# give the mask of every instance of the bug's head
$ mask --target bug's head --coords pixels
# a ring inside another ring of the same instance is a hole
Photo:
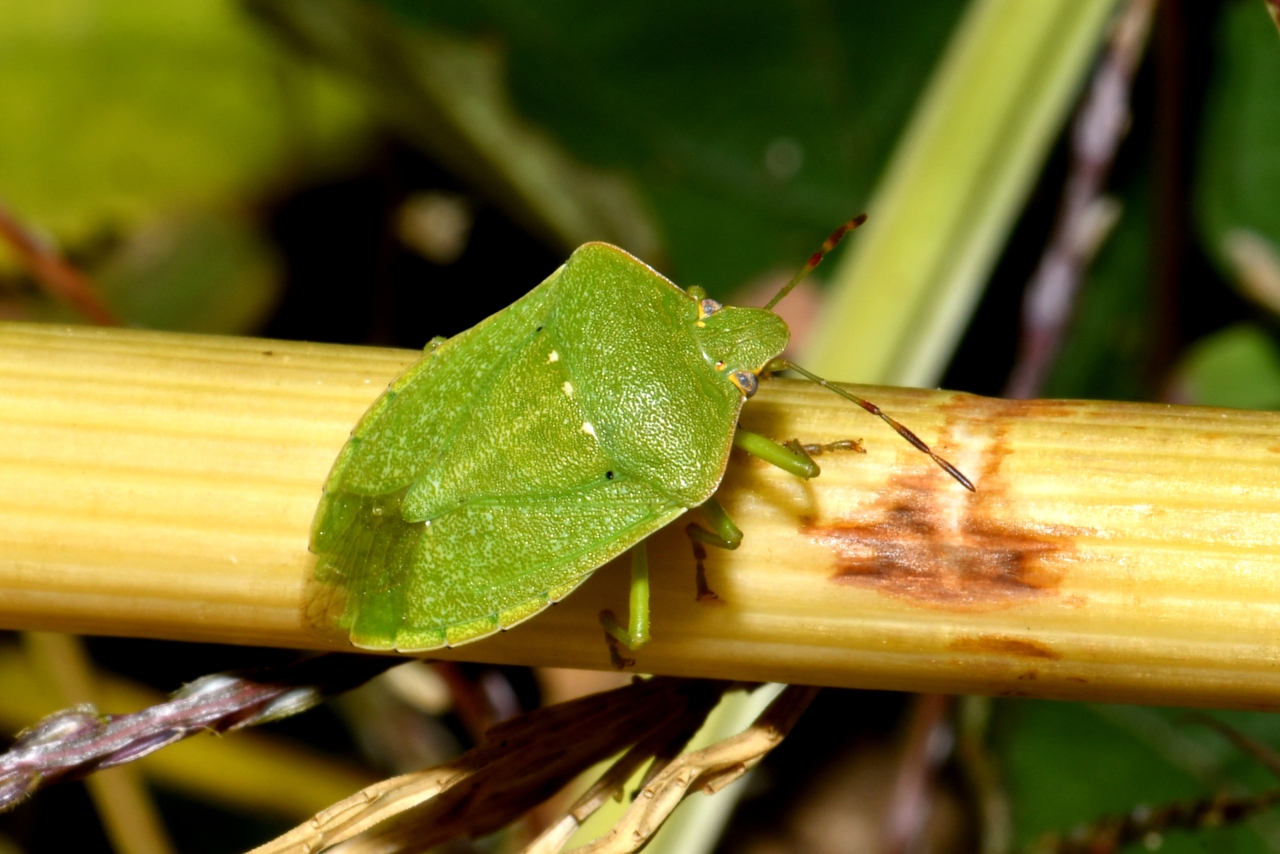
[[[697,318],[695,334],[708,361],[747,397],[751,397],[757,389],[759,376],[773,360],[779,357],[789,342],[790,332],[785,322],[772,311],[773,307],[813,270],[828,252],[836,246],[845,235],[865,223],[866,215],[860,214],[839,226],[783,288],[762,308],[724,306],[707,297],[703,289],[694,286],[687,291],[697,304]]]
[[[699,302],[699,318],[695,326],[694,333],[706,358],[720,374],[737,387],[745,397],[750,397],[757,389],[759,373],[774,359],[780,355],[789,342],[790,332],[784,321],[771,311],[759,308],[723,306],[713,300],[701,298]]]

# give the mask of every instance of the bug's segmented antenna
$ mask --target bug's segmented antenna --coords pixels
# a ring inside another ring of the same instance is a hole
[[[826,380],[786,359],[775,359],[768,366],[766,370],[773,372],[785,370],[793,370],[808,379],[849,400],[885,422],[914,447],[927,455],[958,482],[971,492],[977,492],[974,484],[951,463],[933,451],[928,445],[909,429],[885,413],[875,404],[833,385]]]
[[[778,303],[795,287],[816,268],[823,259],[841,240],[848,233],[863,224],[868,216],[864,213],[856,216],[839,226],[824,242],[818,251],[814,252],[802,267],[782,289],[774,296],[764,308],[771,310]]]

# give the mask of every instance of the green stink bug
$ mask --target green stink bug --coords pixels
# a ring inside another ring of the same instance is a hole
[[[700,507],[711,529],[689,525],[699,572],[699,594],[710,595],[702,575],[703,544],[735,549],[743,536],[714,498],[734,445],[804,478],[819,470],[800,444],[782,445],[737,427],[739,413],[763,374],[791,368],[879,416],[971,490],[968,480],[904,427],[872,405],[779,357],[789,340],[788,326],[771,310],[863,216],[841,226],[764,309],[721,306],[697,287],[684,291],[624,251],[601,243],[585,244],[527,296],[452,339],[433,339],[423,358],[397,379],[361,419],[333,466],[313,523],[311,549],[319,556],[311,607],[349,632],[351,642],[361,648],[425,651],[474,641],[527,619],[570,592],[603,563],[632,548],[631,619],[625,629],[607,612],[601,615],[615,663],[623,663],[618,643],[634,649],[648,639],[648,589],[644,539],[691,508]]]

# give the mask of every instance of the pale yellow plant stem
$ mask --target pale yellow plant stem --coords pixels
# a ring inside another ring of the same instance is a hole
[[[747,536],[738,552],[710,551],[707,576],[720,601],[696,602],[690,548],[679,523],[652,539],[653,641],[637,653],[637,671],[791,683],[1262,708],[1280,708],[1280,428],[1280,415],[1239,411],[1083,402],[1007,402],[951,393],[878,388],[855,389],[909,426],[976,482],[969,494],[881,423],[827,391],[796,381],[770,380],[744,410],[744,426],[767,435],[817,443],[860,438],[865,451],[821,455],[822,475],[807,483],[735,452],[720,499]],[[108,330],[0,324],[0,627],[343,649],[345,641],[306,623],[304,594],[315,559],[306,549],[311,516],[329,465],[365,408],[415,352]],[[596,619],[601,607],[624,608],[628,571],[611,564],[558,606],[504,635],[450,652],[450,658],[604,669],[610,664]]]

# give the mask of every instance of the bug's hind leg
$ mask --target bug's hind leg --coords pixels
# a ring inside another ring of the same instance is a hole
[[[718,595],[710,589],[706,581],[705,560],[707,556],[706,545],[728,550],[738,549],[744,535],[713,496],[700,506],[706,520],[710,526],[710,530],[692,521],[686,528],[686,533],[691,541],[696,564],[697,600],[703,601],[720,599]]]
[[[622,655],[622,646],[633,651],[644,645],[649,640],[649,576],[646,541],[641,541],[631,548],[632,563],[629,602],[629,627],[624,629],[610,610],[601,611],[600,618],[613,665],[619,669],[634,665],[635,660]]]

